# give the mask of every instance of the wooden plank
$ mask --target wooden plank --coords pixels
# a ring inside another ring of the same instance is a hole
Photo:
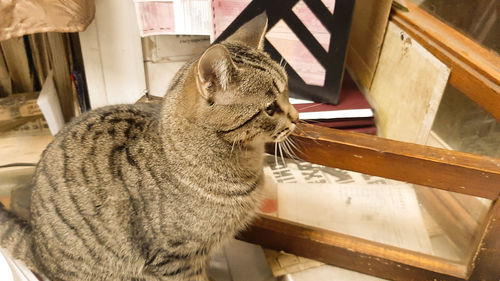
[[[7,66],[1,48],[0,49],[0,97],[6,97],[12,94],[12,87],[11,80]]]
[[[51,63],[54,75],[54,81],[57,91],[64,119],[67,123],[71,118],[75,116],[75,102],[72,83],[70,76],[70,71],[69,60],[67,56],[67,50],[64,43],[63,34],[59,33],[51,33],[53,32],[47,34],[49,43]]]
[[[33,77],[31,73],[26,50],[23,36],[10,39],[0,42],[1,48],[4,55],[4,58],[12,80],[12,93],[33,92],[34,90]]]
[[[500,200],[497,199],[490,211],[488,221],[484,225],[480,242],[478,244],[477,251],[474,256],[469,265],[469,268],[471,272],[469,280],[473,280],[496,281],[500,279]]]
[[[392,0],[357,0],[355,4],[352,24],[351,27],[346,64],[347,69],[356,77],[365,89],[370,89],[377,66],[387,26]]]
[[[424,144],[427,140],[450,73],[448,67],[442,63],[393,23],[389,22],[377,69],[371,89],[367,93],[367,97],[377,113],[377,127],[380,136],[402,141]]]
[[[38,33],[36,34],[32,34],[28,35],[30,45],[32,53],[33,62],[36,74],[38,78],[40,85],[43,85],[48,74],[50,70],[50,63],[48,51],[49,46],[48,45],[47,33]]]
[[[383,278],[394,280],[463,280],[466,274],[466,266],[436,257],[402,249],[326,230],[302,225],[272,217],[262,216],[254,221],[249,229],[239,234],[238,238],[252,243],[256,243],[268,248],[284,251],[323,262]]]
[[[455,87],[477,103],[490,113],[498,120],[500,120],[500,56],[492,51],[487,50],[477,43],[408,2],[410,12],[406,13],[398,11],[395,12],[391,19],[396,24],[403,29],[428,50],[451,69],[450,82]]]
[[[301,123],[293,136],[300,149],[294,152],[301,158],[307,161],[319,164],[408,182],[455,192],[477,196],[495,200],[500,194],[500,159],[470,154],[391,140],[367,135],[320,127]]]

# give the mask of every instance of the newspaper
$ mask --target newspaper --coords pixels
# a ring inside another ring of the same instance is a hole
[[[264,170],[268,179],[274,180],[277,185],[276,197],[277,203],[276,215],[281,218],[370,240],[427,254],[433,254],[431,243],[422,216],[414,189],[408,184],[391,180],[343,170],[290,159],[276,159],[272,156],[266,156],[266,166]]]

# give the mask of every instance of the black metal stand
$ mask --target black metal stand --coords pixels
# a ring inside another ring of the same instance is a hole
[[[292,9],[299,0],[253,0],[242,12],[214,42],[218,42],[223,40],[233,33],[245,23],[265,10],[269,18],[268,31],[281,19],[286,23],[304,45],[324,68],[326,70],[324,86],[315,86],[306,84],[302,78],[287,64],[286,69],[289,76],[289,83],[290,97],[312,99],[313,101],[337,104],[339,99],[344,70],[345,59],[355,0],[335,0],[335,6],[333,16],[321,0],[303,0],[324,26],[331,33],[328,53],[324,49],[307,28],[295,14]],[[265,49],[275,60],[279,61],[283,58],[276,49],[266,40]]]

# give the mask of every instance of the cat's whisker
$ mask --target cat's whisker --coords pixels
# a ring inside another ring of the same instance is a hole
[[[300,148],[299,149],[299,144],[297,144],[295,143],[295,139],[287,138],[288,142],[291,146],[291,147],[295,149],[295,151],[297,151],[301,153],[302,152]]]
[[[295,159],[298,160],[299,158],[294,151],[294,149],[297,149],[291,144],[292,140],[288,138],[286,138],[284,144],[285,142],[285,147],[286,147],[288,152],[287,153]]]
[[[301,108],[299,109],[302,110],[313,108],[316,107],[323,105],[321,104],[312,104],[312,105]]]
[[[278,143],[278,145],[280,152],[281,160],[282,158],[283,167],[286,167],[287,166],[283,156],[282,145],[281,147],[281,143],[282,142]]]
[[[316,123],[320,123],[322,122],[317,120],[311,119],[300,119],[299,123],[300,122],[304,124]]]
[[[290,139],[288,138],[286,138],[284,143],[284,147],[286,147],[286,151],[288,155],[290,155],[293,159],[297,160],[298,158],[297,156],[290,145]]]
[[[286,138],[282,143],[282,147],[285,153],[288,158],[294,159],[294,157],[290,150],[289,149],[288,144],[287,146]]]
[[[277,149],[278,143],[279,142],[275,141],[275,151],[274,155],[275,161],[275,167],[278,168],[277,152]]]
[[[236,136],[234,140],[233,141],[233,142],[230,155],[232,155],[232,153],[233,153],[236,141]]]

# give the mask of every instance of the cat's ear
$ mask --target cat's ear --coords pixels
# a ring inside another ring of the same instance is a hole
[[[227,38],[226,41],[231,42],[237,42],[242,43],[248,46],[262,50],[264,45],[264,41],[268,23],[268,20],[266,12],[263,12],[251,20],[246,23],[242,26],[232,35]]]
[[[236,67],[232,61],[228,49],[222,45],[216,44],[207,49],[200,58],[197,65],[197,79],[200,91],[203,97],[209,102],[213,100],[215,92],[222,90],[226,90],[230,82],[231,77],[236,70]]]

